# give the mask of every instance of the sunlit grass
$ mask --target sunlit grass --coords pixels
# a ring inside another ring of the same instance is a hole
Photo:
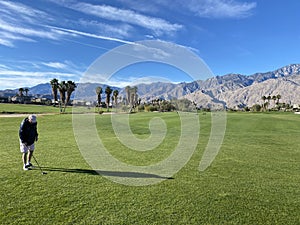
[[[299,184],[300,180],[299,166],[300,152],[299,129],[300,115],[285,113],[259,114],[245,113],[229,113],[225,138],[220,152],[210,167],[205,172],[199,172],[198,167],[209,136],[210,126],[210,114],[198,114],[201,122],[200,138],[197,149],[188,164],[171,179],[152,186],[135,187],[120,185],[94,173],[81,155],[73,135],[71,114],[42,115],[38,116],[39,141],[36,145],[35,156],[48,175],[41,175],[40,170],[23,171],[18,139],[18,129],[22,118],[0,118],[1,167],[0,178],[0,208],[0,224],[168,224],[300,224],[300,194]],[[166,139],[159,148],[144,154],[125,148],[116,138],[112,129],[109,115],[96,115],[96,125],[105,145],[115,157],[132,164],[149,164],[168,156],[177,141],[179,127],[177,113],[154,114],[165,120],[168,127],[168,133]],[[149,134],[148,122],[154,115],[150,113],[137,113],[130,117],[132,131],[139,137],[147,138]],[[33,111],[34,107],[23,110]]]

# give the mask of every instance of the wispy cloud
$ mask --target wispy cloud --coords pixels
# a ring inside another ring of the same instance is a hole
[[[252,10],[257,6],[256,2],[241,2],[234,0],[191,0],[186,3],[184,3],[184,6],[188,7],[189,10],[197,15],[197,16],[209,18],[243,18],[248,17],[252,15]]]
[[[73,62],[66,60],[62,62],[39,62],[34,64],[36,64],[36,68],[39,69],[44,70],[50,68],[54,70],[55,71],[59,71],[60,73],[67,74],[73,74],[74,77],[81,77],[83,73],[86,69],[86,68],[84,65],[83,67],[76,65]]]
[[[77,64],[73,64],[72,62],[67,60],[63,61],[47,61],[49,62],[41,61],[26,61],[22,60],[18,61],[15,60],[11,61],[6,59],[5,64],[0,64],[0,89],[10,88],[12,89],[22,87],[31,87],[38,84],[43,83],[48,83],[51,79],[56,78],[60,80],[72,80],[76,82],[79,81],[85,68],[81,68]]]
[[[113,78],[108,81],[109,84],[110,82],[110,85],[119,87],[123,88],[127,86],[132,86],[140,84],[149,84],[154,82],[173,83],[171,80],[166,78],[167,77],[159,76],[146,76],[136,77],[132,76],[125,79],[120,77],[118,78]]]
[[[47,31],[38,30],[31,28],[26,28],[18,26],[17,25],[8,23],[0,19],[0,29],[4,30],[7,32],[13,33],[24,36],[29,36],[46,38],[53,39],[57,39],[57,35],[56,37],[54,33],[51,33]]]
[[[36,72],[34,71],[25,71],[7,70],[0,70],[0,75],[3,76],[10,76],[27,77],[37,77],[53,75],[68,77],[72,77],[76,76],[74,74],[66,73],[55,72],[41,71]]]
[[[70,73],[53,72],[45,71],[30,71],[10,70],[0,70],[0,89],[3,89],[3,87],[13,89],[21,87],[31,87],[41,83],[47,83],[54,77],[59,79],[62,80],[68,79],[73,80],[78,80],[78,75]]]
[[[106,75],[98,74],[90,74],[85,76],[83,80],[79,81],[81,82],[102,83],[111,86],[116,87],[123,88],[127,86],[132,86],[140,84],[149,84],[155,82],[176,83],[165,77],[161,76],[131,76],[123,75],[115,76],[107,78],[107,76]]]
[[[46,63],[42,63],[43,65],[53,68],[60,69],[64,69],[68,66],[67,65],[60,62],[48,62]]]
[[[115,41],[118,42],[128,44],[136,44],[133,42],[116,38],[104,36],[90,33],[74,30],[51,26],[46,26],[48,27],[56,30],[63,31],[78,35],[89,37],[105,40]]]
[[[1,39],[2,37],[3,39],[8,41],[9,40],[13,41],[18,40],[29,42],[33,42],[35,41],[31,38],[23,36],[17,35],[11,32],[10,32],[2,31],[4,32],[0,32]]]
[[[93,30],[98,30],[106,36],[122,37],[122,38],[131,36],[131,34],[133,31],[134,30],[132,26],[128,24],[116,24],[112,25],[94,20],[79,19],[78,22],[78,24],[85,28]]]
[[[0,45],[3,45],[9,47],[13,47],[14,46],[12,42],[13,41],[8,40],[4,38],[0,38]]]
[[[9,67],[7,65],[1,64],[0,65],[0,70],[5,70],[3,69],[7,70]]]
[[[255,0],[184,0],[186,1],[178,0],[172,0],[172,4],[170,4],[170,1],[162,0],[141,1],[121,0],[116,1],[123,3],[128,7],[134,10],[142,12],[150,13],[155,15],[160,13],[162,10],[178,12],[187,15],[191,16],[191,15],[208,18],[216,18],[214,19],[223,18],[242,18],[247,17],[252,15],[253,11],[257,4]]]
[[[172,33],[177,31],[183,27],[182,25],[178,24],[171,23],[165,20],[160,18],[152,17],[138,13],[132,10],[122,9],[107,5],[94,5],[87,3],[79,3],[69,6],[75,10],[102,18],[113,21],[118,21],[127,23],[140,26],[141,27],[152,30],[156,35],[167,34]]]
[[[2,16],[4,16],[8,17],[13,20],[15,17],[17,15],[22,18],[23,21],[31,22],[32,23],[36,21],[35,18],[42,18],[47,20],[49,18],[46,13],[42,12],[44,11],[37,10],[20,3],[8,1],[0,1],[0,11],[2,14]]]
[[[40,21],[51,21],[51,17],[45,13],[39,10],[34,9],[23,4],[9,1],[0,1],[0,32],[1,36],[0,40],[0,44],[9,47],[14,47],[14,43],[16,40],[29,42],[33,42],[36,38],[59,39],[59,33],[52,33],[47,30],[43,29],[40,25],[39,27]]]
[[[0,1],[0,44],[9,47],[15,47],[15,41],[35,42],[41,39],[60,40],[66,36],[82,36],[123,43],[128,44],[134,43],[123,39],[131,37],[140,28],[151,31],[151,35],[158,36],[166,34],[173,34],[182,28],[183,26],[179,24],[173,23],[161,18],[149,16],[139,13],[130,9],[123,9],[107,5],[95,5],[87,3],[71,1],[51,1],[64,7],[70,8],[78,12],[94,16],[94,18],[101,18],[101,21],[97,20],[90,20],[83,17],[77,20],[65,21],[63,22],[59,21],[50,14],[40,10],[31,7],[24,4],[11,1]],[[80,31],[76,28],[72,28],[81,24],[82,30]],[[64,23],[69,25],[67,27],[63,26]],[[53,26],[47,26],[51,24],[56,24]]]

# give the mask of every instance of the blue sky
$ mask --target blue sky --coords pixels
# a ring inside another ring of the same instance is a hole
[[[145,40],[156,40],[173,43],[185,47],[201,58],[208,66],[215,75],[224,75],[228,73],[238,73],[248,75],[258,72],[267,72],[292,63],[300,63],[300,31],[299,26],[300,16],[299,12],[300,0],[159,0],[141,0],[137,1],[127,0],[86,0],[82,1],[72,0],[17,0],[11,1],[1,0],[0,5],[0,89],[26,87],[48,82],[53,78],[61,80],[70,80],[78,82],[85,72],[97,58],[119,46]],[[143,76],[156,77],[165,77],[173,82],[189,81],[185,75],[180,74],[180,70],[166,66],[145,63],[121,69],[110,85],[123,86]]]

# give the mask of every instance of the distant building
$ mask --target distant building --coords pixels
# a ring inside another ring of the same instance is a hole
[[[80,106],[93,106],[94,104],[95,103],[91,101],[79,100],[75,100],[75,98],[72,102],[73,105]]]
[[[300,109],[299,104],[293,104],[293,108],[292,106],[293,110],[295,110],[296,111]]]
[[[26,104],[31,103],[32,97],[33,96],[14,96],[9,98],[9,102],[16,103],[21,103]]]
[[[50,105],[52,102],[53,101],[49,98],[45,97],[34,97],[36,98],[32,98],[31,103],[40,104],[46,105]]]
[[[0,97],[0,103],[8,103],[9,101],[9,97],[1,96]]]

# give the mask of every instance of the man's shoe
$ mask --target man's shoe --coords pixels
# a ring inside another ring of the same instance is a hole
[[[30,163],[27,163],[25,166],[27,168],[32,167],[34,166]]]
[[[29,170],[26,166],[25,164],[23,167],[24,172],[25,171]]]

